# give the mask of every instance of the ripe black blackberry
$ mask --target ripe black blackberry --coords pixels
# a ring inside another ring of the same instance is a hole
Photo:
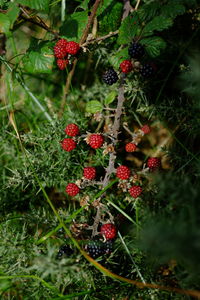
[[[141,73],[142,77],[146,78],[150,78],[153,74],[154,76],[155,70],[155,66],[154,68],[153,64],[148,63],[143,65],[142,65],[140,69],[140,75]]]
[[[57,259],[62,259],[64,255],[67,256],[69,256],[73,254],[73,251],[69,245],[65,245],[65,244],[61,246],[57,254]]]
[[[140,44],[136,42],[133,42],[130,46],[128,50],[128,52],[131,58],[138,59],[142,57],[143,56],[145,52],[144,47]]]
[[[113,248],[113,242],[111,241],[107,241],[104,243],[100,241],[90,241],[86,246],[85,248],[88,254],[93,258],[97,258],[103,255],[107,255],[111,253]]]
[[[111,85],[117,82],[118,78],[118,76],[114,69],[112,68],[111,68],[103,74],[103,80],[106,84]]]

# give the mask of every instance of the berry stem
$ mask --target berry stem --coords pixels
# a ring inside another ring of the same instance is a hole
[[[60,110],[58,114],[59,117],[61,118],[63,114],[66,103],[66,98],[69,92],[70,87],[71,83],[75,70],[78,60],[76,57],[73,62],[73,64],[72,68],[67,77],[66,84],[64,89],[64,93],[63,98],[61,104]],[[93,8],[90,16],[89,17],[88,22],[84,30],[79,44],[81,45],[86,41],[90,28],[90,27],[93,22],[99,5],[101,0],[96,0],[93,6]]]
[[[112,128],[112,142],[113,146],[116,146],[118,139],[120,124],[122,113],[123,105],[125,100],[124,93],[124,81],[125,75],[122,73],[121,75],[119,89],[117,106],[114,121]],[[106,169],[106,173],[104,178],[102,188],[104,188],[108,185],[110,178],[111,174],[114,173],[115,169],[115,165],[116,155],[115,151],[110,153],[109,161],[108,166]],[[97,228],[101,219],[101,208],[102,210],[101,204],[98,208],[97,206],[97,212],[94,220],[93,227],[92,237],[98,234]],[[104,194],[102,194],[101,197],[102,198]]]

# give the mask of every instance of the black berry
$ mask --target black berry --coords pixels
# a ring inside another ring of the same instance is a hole
[[[148,63],[143,65],[142,65],[140,69],[140,74],[143,76],[141,77],[148,78],[154,75],[155,71],[155,68],[152,64]]]
[[[69,245],[65,245],[65,244],[61,246],[57,254],[57,259],[60,259],[64,257],[62,256],[69,256],[73,254],[73,251]]]
[[[118,78],[118,76],[114,69],[112,68],[110,69],[103,74],[103,80],[106,84],[111,85],[117,82]]]
[[[100,241],[91,241],[87,244],[85,248],[88,254],[93,258],[97,258],[101,256],[110,254],[112,252],[113,246],[113,242],[109,240],[104,243]]]
[[[145,52],[144,47],[140,44],[136,42],[133,42],[130,46],[128,50],[128,52],[131,58],[138,59],[142,57],[143,56]]]

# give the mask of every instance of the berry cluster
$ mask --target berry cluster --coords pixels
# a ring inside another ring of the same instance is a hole
[[[144,56],[145,52],[144,46],[138,42],[133,41],[130,45],[128,49],[128,53],[130,57],[130,59],[123,60],[120,64],[119,67],[122,73],[127,74],[134,70],[135,72],[139,71],[141,76],[144,78],[150,78],[156,72],[156,68],[155,64],[151,63],[146,63],[142,64],[137,60],[140,59]],[[103,80],[106,84],[111,85],[117,82],[118,78],[118,74],[113,68],[109,68],[103,75]],[[139,69],[138,67],[139,64]]]
[[[142,136],[146,134],[149,134],[151,131],[150,127],[148,125],[144,125],[144,126],[140,128],[140,129],[135,132],[134,132],[132,141],[126,144],[125,147],[126,152],[130,152],[128,153],[134,152],[136,151],[138,143],[140,142]]]
[[[66,127],[64,131],[71,138],[66,138],[61,141],[61,145],[63,149],[64,150],[68,152],[69,152],[75,149],[77,145],[75,138],[79,135],[80,131],[79,127],[75,124],[73,123],[69,123]],[[103,145],[104,141],[104,137],[100,134],[89,134],[87,138],[86,137],[86,142],[92,147],[90,148],[96,149],[100,148]],[[85,180],[94,180],[96,176],[96,169],[93,167],[85,167],[83,171],[83,176]],[[80,192],[80,188],[77,184],[73,183],[69,183],[66,187],[66,193],[70,196],[75,196]]]
[[[60,70],[64,70],[67,66],[69,63],[70,54],[71,55],[75,55],[79,52],[80,48],[80,45],[77,43],[73,41],[69,41],[69,42],[65,39],[60,39],[56,44],[54,47],[54,56],[56,57],[57,61],[56,60],[57,65]]]
[[[75,140],[71,138],[65,138],[61,143],[62,147],[65,151],[69,152],[76,148],[77,144]],[[77,136],[79,133],[79,128],[76,124],[72,123],[66,126],[68,127],[65,128],[65,132],[68,136],[73,137]]]

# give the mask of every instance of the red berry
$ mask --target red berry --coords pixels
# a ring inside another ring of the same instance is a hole
[[[56,44],[54,47],[54,54],[56,58],[63,58],[67,55],[66,46],[68,42],[66,42],[68,41],[64,39],[60,39]]]
[[[124,180],[128,179],[130,176],[130,169],[126,166],[122,165],[118,167],[116,171],[116,176],[121,179]]]
[[[66,52],[72,55],[76,55],[80,48],[80,45],[77,43],[73,41],[71,41],[67,43],[66,48]]]
[[[130,195],[134,198],[137,198],[142,192],[142,188],[139,186],[135,186],[137,185],[133,186],[129,189],[129,191]]]
[[[96,176],[96,169],[93,167],[85,167],[83,173],[84,178],[91,180],[93,180]]]
[[[79,188],[76,184],[72,183],[69,183],[66,187],[66,193],[71,196],[75,196],[79,193],[80,189]]]
[[[160,168],[161,166],[161,162],[160,158],[154,157],[152,157],[147,160],[147,164],[148,168],[152,171],[154,171]]]
[[[73,139],[67,138],[63,140],[61,144],[63,149],[68,152],[73,151],[71,150],[75,149],[77,144],[76,143]]]
[[[120,67],[123,73],[130,73],[128,72],[132,71],[133,67],[133,65],[131,61],[129,60],[124,60],[120,65]]]
[[[141,129],[144,133],[145,134],[151,133],[150,132],[151,130],[149,126],[148,125],[144,125]]]
[[[73,137],[79,134],[79,128],[76,124],[72,123],[71,123],[67,125],[65,129],[66,134],[72,137]]]
[[[134,152],[136,150],[137,146],[133,143],[129,143],[125,145],[125,150],[128,152]]]
[[[57,65],[60,70],[64,70],[69,63],[70,62],[66,59],[67,60],[63,59],[57,59]]]
[[[107,240],[112,239],[114,239],[116,237],[117,233],[117,231],[115,225],[111,223],[107,224],[102,225],[100,231],[103,236],[105,236],[105,237]]]
[[[102,145],[104,141],[104,139],[102,135],[98,134],[91,134],[89,138],[89,145],[94,149],[100,148]]]

